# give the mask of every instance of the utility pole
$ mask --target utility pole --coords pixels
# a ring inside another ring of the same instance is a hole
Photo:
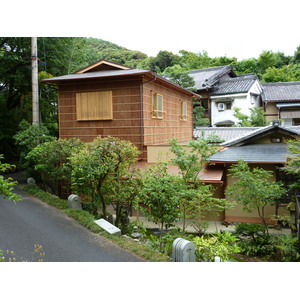
[[[39,118],[39,105],[38,84],[38,67],[37,46],[37,38],[32,36],[31,41],[31,50],[32,70],[32,124],[36,124],[38,125],[40,123]]]

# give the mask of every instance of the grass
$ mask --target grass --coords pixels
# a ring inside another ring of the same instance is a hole
[[[99,234],[104,237],[110,240],[122,248],[127,250],[139,256],[147,261],[156,262],[167,262],[171,261],[170,257],[156,251],[150,247],[146,245],[125,237],[123,236],[117,236],[111,235],[106,232],[100,227],[94,223],[95,219],[89,212],[81,210],[77,210],[68,208],[68,204],[66,200],[63,200],[56,196],[44,191],[35,185],[24,185],[23,188],[27,193],[56,208],[63,212],[72,218],[92,232]]]

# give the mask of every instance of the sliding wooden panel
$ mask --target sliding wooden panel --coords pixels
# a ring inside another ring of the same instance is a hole
[[[99,92],[94,92],[76,93],[76,106],[77,120],[85,121],[94,120],[110,120],[113,118],[112,113],[112,91],[103,91]]]

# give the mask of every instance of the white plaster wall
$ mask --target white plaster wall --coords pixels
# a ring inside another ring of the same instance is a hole
[[[247,93],[241,94],[232,94],[217,96],[212,96],[211,116],[212,126],[216,126],[214,124],[221,121],[227,120],[231,120],[236,123],[239,119],[234,118],[233,114],[234,112],[233,108],[237,107],[241,109],[241,113],[248,115],[250,115],[250,108],[259,107],[259,97],[256,97],[255,101],[252,100],[251,94],[261,94],[261,89],[257,80]],[[227,109],[223,111],[218,111],[217,103],[222,102],[226,103],[226,98],[227,100],[230,98],[234,99],[232,103],[231,109]]]

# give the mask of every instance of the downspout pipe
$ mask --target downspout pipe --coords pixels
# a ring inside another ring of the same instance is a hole
[[[143,159],[144,137],[144,121],[143,123],[144,118],[143,109],[143,88],[144,84],[149,82],[157,80],[156,79],[156,75],[153,74],[154,78],[151,79],[147,81],[143,82],[143,76],[139,87],[140,99],[140,129],[141,143],[140,150],[142,153],[142,157]]]

